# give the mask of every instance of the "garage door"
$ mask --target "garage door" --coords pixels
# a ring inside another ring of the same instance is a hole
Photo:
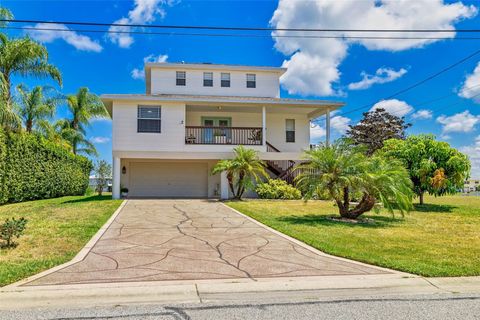
[[[160,162],[132,162],[130,165],[130,181],[129,196],[140,197],[207,197],[208,193],[207,185],[208,173],[208,168],[207,163],[200,163],[194,162],[190,163]]]

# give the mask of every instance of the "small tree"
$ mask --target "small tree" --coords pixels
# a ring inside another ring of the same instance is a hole
[[[96,179],[96,184],[95,188],[98,193],[99,196],[101,196],[105,187],[107,187],[108,183],[108,179],[111,179],[112,172],[112,168],[111,165],[104,160],[101,160],[96,163],[94,170]]]
[[[10,219],[6,219],[4,223],[0,227],[0,239],[6,242],[3,247],[9,248],[17,246],[13,239],[15,238],[19,238],[23,233],[25,229],[27,221],[24,217],[17,219],[14,218]]]
[[[411,209],[412,191],[408,173],[399,161],[387,160],[380,157],[367,157],[360,149],[347,144],[343,141],[338,141],[331,146],[324,146],[314,150],[306,151],[305,156],[307,162],[299,165],[300,173],[296,180],[300,189],[304,191],[306,199],[315,197],[319,190],[327,190],[329,195],[335,202],[342,218],[355,219],[374,208],[376,202],[381,202],[392,214],[394,208],[398,208],[402,213]],[[358,194],[360,198],[359,202],[352,206],[353,199]]]
[[[363,113],[363,117],[359,123],[353,126],[350,125],[350,129],[346,133],[347,137],[356,145],[365,145],[367,148],[367,155],[372,155],[377,150],[382,148],[384,141],[394,138],[397,139],[405,139],[405,130],[412,125],[405,123],[404,117],[398,117],[389,113],[384,108],[379,108],[372,111]]]
[[[424,193],[427,192],[434,195],[439,196],[447,194],[453,194],[463,187],[464,182],[469,175],[471,166],[467,156],[452,147],[446,142],[437,141],[433,135],[419,135],[417,136],[409,136],[406,140],[392,139],[385,142],[385,146],[378,152],[386,157],[402,161],[404,165],[407,169],[414,186],[414,192],[419,198],[420,205],[424,203]]]
[[[234,149],[235,157],[232,159],[222,160],[218,162],[212,170],[212,174],[218,174],[216,173],[226,172],[230,190],[236,200],[241,198],[246,190],[252,190],[255,186],[255,182],[261,181],[261,178],[268,176],[265,170],[265,164],[258,157],[258,152],[252,149],[248,149],[243,146],[240,146]]]

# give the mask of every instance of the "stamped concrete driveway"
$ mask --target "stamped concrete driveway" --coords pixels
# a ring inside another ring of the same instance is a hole
[[[313,252],[247,219],[219,202],[203,200],[129,200],[121,212],[83,260],[74,264],[25,284],[29,286],[42,285],[72,284],[168,280],[183,280],[288,277],[300,276],[343,275],[375,274],[386,273],[382,269],[371,267]]]

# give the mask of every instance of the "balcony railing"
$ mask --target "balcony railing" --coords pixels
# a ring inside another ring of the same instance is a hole
[[[185,139],[185,144],[225,145],[262,145],[262,128],[254,127],[229,127],[197,126],[186,126]]]

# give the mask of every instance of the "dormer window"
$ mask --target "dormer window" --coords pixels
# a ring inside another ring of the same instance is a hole
[[[211,72],[204,72],[203,75],[203,83],[204,87],[212,87],[213,85],[213,73]]]
[[[254,74],[247,74],[246,77],[246,87],[249,88],[256,88],[256,75]]]
[[[179,86],[185,86],[186,84],[186,72],[184,71],[177,71],[176,74],[176,85]]]
[[[221,73],[221,87],[230,87],[230,73]]]

